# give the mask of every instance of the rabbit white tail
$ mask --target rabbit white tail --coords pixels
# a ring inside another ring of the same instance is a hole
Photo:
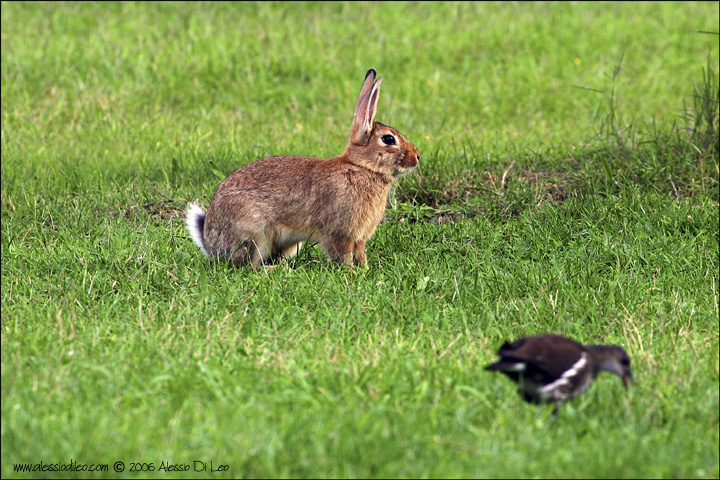
[[[195,244],[202,250],[205,255],[209,257],[203,238],[203,230],[206,216],[206,212],[196,204],[192,203],[188,207],[186,215],[186,222],[187,228]]]

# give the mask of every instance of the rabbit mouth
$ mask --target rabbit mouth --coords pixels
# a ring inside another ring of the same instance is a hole
[[[396,166],[395,175],[404,174],[409,172],[413,170],[417,167],[419,163],[417,159],[411,160],[402,163]]]
[[[419,154],[413,154],[415,155],[409,154],[411,155],[405,155],[398,166],[398,170],[402,173],[408,172],[416,168],[419,164],[419,158],[420,158]]]

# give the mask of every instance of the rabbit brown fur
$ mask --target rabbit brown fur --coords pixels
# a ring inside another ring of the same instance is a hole
[[[262,265],[273,259],[295,255],[304,241],[317,241],[327,254],[339,264],[368,266],[364,247],[383,217],[391,186],[399,175],[418,166],[420,154],[414,145],[393,128],[374,121],[382,78],[375,79],[377,71],[369,69],[357,101],[349,142],[342,155],[326,159],[292,156],[279,156],[260,159],[250,163],[232,173],[219,185],[206,212],[192,203],[187,211],[187,226],[195,242],[207,256],[229,258],[235,267],[249,264]]]

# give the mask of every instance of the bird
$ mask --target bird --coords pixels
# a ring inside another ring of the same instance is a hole
[[[622,347],[614,345],[584,345],[572,339],[554,334],[541,334],[503,343],[497,352],[499,360],[485,367],[485,370],[501,372],[517,383],[517,391],[526,402],[537,404],[554,402],[553,415],[557,415],[561,404],[566,400],[576,397],[586,391],[602,369],[620,376],[626,389],[629,382],[634,382],[629,357]]]

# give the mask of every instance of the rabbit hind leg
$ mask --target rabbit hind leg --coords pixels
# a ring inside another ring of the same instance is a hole
[[[255,250],[254,243],[246,240],[238,243],[233,250],[228,252],[225,257],[229,258],[234,267],[239,267],[246,266],[253,257]]]
[[[267,264],[272,261],[271,249],[268,244],[264,241],[256,242],[254,240],[252,241],[253,247],[251,258],[252,258],[252,263],[258,266],[262,266]]]

